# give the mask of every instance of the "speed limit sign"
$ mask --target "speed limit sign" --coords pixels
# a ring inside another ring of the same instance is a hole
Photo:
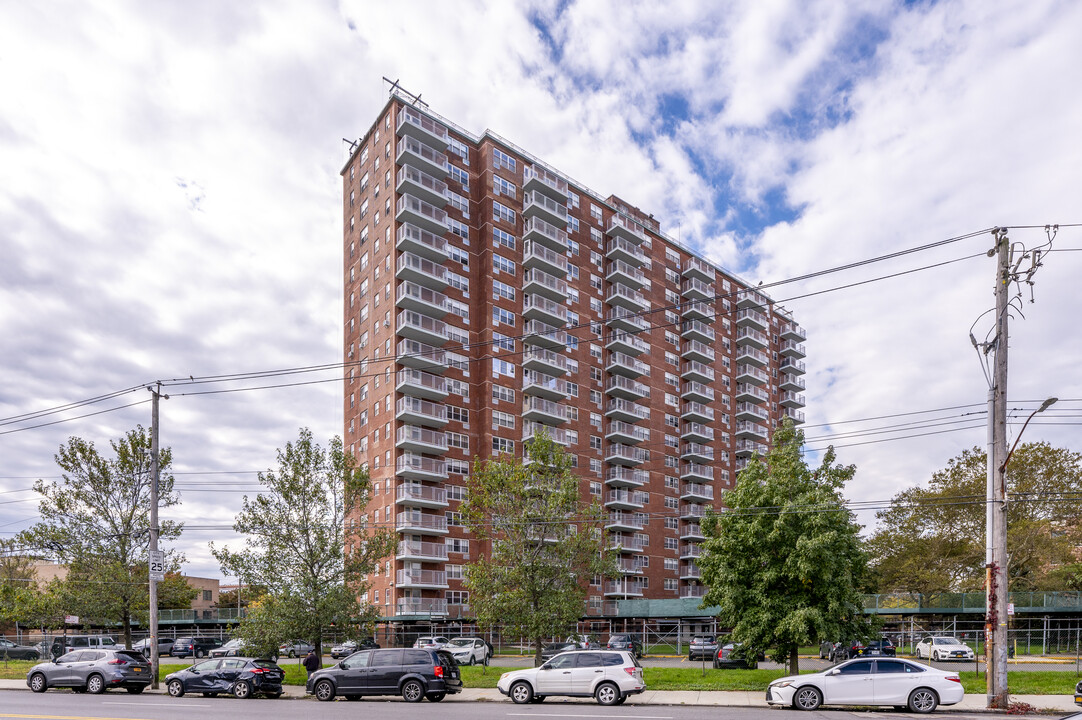
[[[159,582],[164,580],[164,551],[149,551],[149,580]]]

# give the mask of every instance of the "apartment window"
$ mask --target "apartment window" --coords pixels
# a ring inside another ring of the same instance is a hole
[[[664,461],[665,467],[675,469],[678,467],[678,458],[674,456],[670,456],[666,455]]]
[[[449,448],[457,448],[469,451],[468,450],[469,440],[467,435],[450,431],[445,431],[446,442]]]
[[[492,160],[493,168],[498,169],[503,168],[515,173],[517,169],[517,161],[512,157],[498,148],[493,148],[493,153]]]
[[[510,362],[497,358],[492,359],[493,376],[504,376],[515,377],[515,366]]]
[[[603,237],[601,232],[599,229],[591,227],[590,230],[590,236],[592,241],[600,245],[603,241]],[[600,255],[596,253],[592,253],[592,255],[597,255],[599,259],[594,262],[600,266]]]
[[[469,226],[453,218],[447,217],[447,223],[450,228],[452,233],[464,239],[467,245],[469,244]]]
[[[601,460],[594,458],[589,459],[590,471],[599,475],[602,471],[602,467]]]
[[[665,296],[666,302],[673,305],[677,305],[680,301],[680,297],[678,293],[674,290],[667,288],[666,287],[665,291]]]
[[[665,268],[666,280],[670,283],[678,285],[680,284],[680,274],[676,271],[670,268]]]
[[[469,263],[469,253],[464,249],[448,244],[447,249],[450,259],[460,263],[464,267],[468,267]]]
[[[664,497],[664,504],[665,508],[670,509],[678,509],[678,499],[674,497]]]
[[[666,330],[665,335],[666,342],[670,343],[678,347],[680,343],[679,336],[674,332]]]
[[[679,419],[676,415],[665,414],[665,424],[670,427],[675,428],[679,428]]]
[[[602,493],[602,483],[594,481],[590,481],[589,486],[591,496],[592,495],[600,496]]]
[[[590,424],[596,428],[600,429],[602,425],[602,416],[598,413],[590,412]]]
[[[580,227],[580,222],[578,218],[570,215],[569,220],[569,226],[572,232],[578,232]]]
[[[516,186],[512,183],[499,176],[493,175],[493,186],[494,194],[499,195],[505,195],[516,199],[517,191]]]
[[[453,138],[449,138],[449,150],[454,154],[460,157],[467,166],[469,163],[469,148],[464,144]]]
[[[456,564],[446,564],[445,568],[447,579],[459,580],[463,579],[463,566]]]
[[[678,542],[677,538],[671,537],[665,537],[664,540],[664,549],[669,550],[678,550]]]
[[[465,399],[469,397],[469,387],[468,383],[455,379],[447,379],[446,386],[449,393],[458,395]]]
[[[572,382],[568,382],[567,384],[569,392],[572,397],[579,397],[579,384]]]
[[[464,297],[469,297],[469,283],[467,277],[448,271],[444,274],[450,286],[463,292]]]
[[[603,289],[602,288],[602,277],[592,274],[591,274],[589,279],[591,288],[599,290]]]
[[[602,372],[600,368],[594,367],[590,367],[590,376],[592,381],[598,381],[598,382],[602,380]]]
[[[494,454],[505,453],[514,454],[514,441],[506,438],[494,437],[492,440],[492,450]]]
[[[445,516],[448,526],[462,526],[461,512],[455,511],[445,511]]]
[[[678,583],[677,579],[673,578],[663,578],[663,584],[664,590],[669,591],[674,591],[678,589]]]
[[[674,558],[664,558],[663,561],[664,569],[667,571],[674,571],[678,570],[678,560]]]
[[[515,340],[510,337],[493,331],[493,343],[495,347],[512,352],[514,352],[515,346]]]
[[[602,349],[599,345],[590,343],[589,348],[590,356],[597,359],[602,359]]]
[[[494,385],[492,389],[492,398],[493,402],[508,402],[513,403],[515,399],[515,391],[512,389],[496,385]]]
[[[676,325],[679,320],[678,315],[674,312],[666,309],[665,314],[666,324],[672,325]],[[678,344],[677,340],[674,344]],[[675,332],[674,335],[675,338]]]
[[[463,190],[467,192],[469,191],[469,176],[468,172],[454,165],[451,165],[451,176],[453,180],[461,184]]]
[[[591,202],[590,210],[590,214],[593,219],[600,222],[603,216],[602,213],[602,209],[598,206],[592,203]]]
[[[580,204],[580,196],[576,193],[572,191],[569,191],[568,196],[568,207],[573,208],[579,208]]]
[[[511,326],[515,326],[515,318],[514,313],[509,310],[497,307],[493,307],[493,321],[496,323],[503,323]]]
[[[590,395],[589,395],[591,403],[600,406],[602,399],[602,392],[595,390],[590,390]]]
[[[680,257],[679,253],[674,250],[670,248],[666,248],[665,253],[666,261],[672,263],[679,265],[680,263]]]
[[[514,302],[516,295],[516,289],[511,285],[498,281],[493,281],[493,299],[505,298]]]
[[[510,249],[514,250],[516,242],[515,236],[512,235],[501,229],[493,227],[493,241],[495,246],[504,246]]]
[[[598,436],[591,436],[590,439],[589,445],[592,450],[602,450],[602,438]]]
[[[493,430],[501,427],[505,428],[514,429],[515,425],[515,416],[510,413],[498,411],[493,411],[492,422]]]
[[[446,196],[451,206],[463,214],[463,216],[468,219],[470,217],[469,210],[469,199],[450,190],[446,190]]]
[[[445,355],[445,361],[448,367],[462,371],[467,377],[469,374],[470,359],[463,355],[451,352],[447,352]]]
[[[494,253],[493,258],[494,272],[504,272],[514,276],[516,271],[516,267],[514,262],[504,257]]]
[[[469,471],[469,467],[468,462],[460,460],[450,459],[445,459],[446,466],[449,474],[463,475],[467,475]]]
[[[678,437],[671,435],[665,434],[665,445],[672,448],[679,448],[679,441]]]
[[[665,372],[665,383],[678,388],[680,384],[679,377],[673,373]]]
[[[445,538],[446,549],[450,553],[465,554],[469,554],[469,540],[456,538]]]
[[[447,416],[449,420],[464,423],[464,424],[469,422],[467,409],[457,406],[447,405]]]
[[[467,321],[468,323],[469,315],[469,308],[466,304],[456,300],[448,298],[445,302],[447,307],[451,313]]]
[[[679,364],[679,360],[678,356],[674,353],[665,350],[664,354],[666,363],[678,366]]]
[[[449,500],[460,501],[465,500],[468,495],[468,488],[460,485],[446,485],[447,497]]]

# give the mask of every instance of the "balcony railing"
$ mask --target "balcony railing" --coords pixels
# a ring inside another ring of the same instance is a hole
[[[737,298],[737,304],[738,308],[754,308],[756,309],[768,307],[770,302],[766,296],[754,290],[748,289],[738,291]]]
[[[640,267],[646,263],[647,259],[645,254],[636,243],[627,240],[621,237],[613,237],[608,240],[605,247],[606,251],[606,256],[612,259],[620,259],[636,267]]]
[[[435,174],[439,177],[447,177],[450,173],[450,165],[445,154],[437,150],[428,144],[410,136],[401,138],[397,159],[399,164],[408,163],[413,164],[421,169]]]
[[[444,149],[449,143],[449,135],[446,127],[409,106],[403,106],[399,113],[397,131],[399,135],[407,134],[415,137],[419,137],[430,143],[433,143]]]
[[[640,244],[646,240],[645,232],[641,226],[622,215],[614,215],[610,220],[605,234],[612,236],[619,236]]]
[[[412,483],[406,483],[396,486],[396,501],[406,504],[417,504],[423,506],[444,506],[448,505],[445,488],[428,486]]]
[[[646,331],[649,327],[647,321],[640,315],[629,309],[623,308],[611,308],[606,315],[606,320],[609,325],[613,327],[618,327],[625,330],[640,331]]]
[[[437,588],[448,588],[446,571],[429,570],[421,569],[401,569],[396,572],[396,579],[398,587],[414,587]]]
[[[685,320],[682,324],[682,335],[685,339],[696,340],[708,343],[713,343],[716,339],[715,331],[706,323],[696,320]]]
[[[396,474],[410,478],[435,480],[446,479],[448,475],[446,462],[438,459],[425,457],[410,453],[406,453],[396,458]]]
[[[435,561],[446,560],[448,556],[445,543],[438,543],[419,541],[402,541],[398,543],[396,556],[400,558],[426,559]]]
[[[681,414],[683,418],[690,421],[707,422],[712,422],[715,418],[715,412],[713,408],[703,403],[697,402],[683,402]]]
[[[689,257],[684,262],[682,274],[686,277],[697,277],[706,282],[713,282],[715,278],[715,269],[704,260],[694,257]]]
[[[565,202],[568,194],[568,184],[566,180],[540,166],[531,165],[525,167],[523,173],[523,183],[526,190],[537,190]]]
[[[447,409],[446,405],[410,396],[402,396],[396,402],[396,419],[405,422],[440,427],[447,424]]]
[[[535,346],[528,346],[524,352],[523,364],[526,369],[534,369],[541,370],[550,374],[554,373],[563,374],[569,371],[569,365],[566,357],[550,350]]]
[[[411,425],[400,425],[396,432],[396,446],[401,448],[424,453],[444,453],[448,449],[445,432],[437,431],[422,427]]]
[[[745,308],[738,311],[736,315],[736,322],[739,327],[750,325],[764,331],[768,325],[767,317],[762,313],[755,309]]]
[[[737,329],[735,339],[738,346],[749,345],[760,348],[764,348],[768,346],[769,340],[764,333],[752,327],[741,327]]]
[[[606,414],[607,416],[633,422],[645,419],[649,416],[649,408],[624,399],[616,398],[611,398],[606,405]]]
[[[531,268],[524,271],[522,288],[523,292],[531,292],[545,295],[554,300],[568,297],[566,281],[537,268]]]
[[[616,486],[640,487],[649,481],[649,473],[644,470],[640,470],[622,467],[612,467],[607,470],[605,476],[606,483]]]
[[[398,230],[396,246],[398,250],[413,252],[435,262],[443,262],[447,257],[447,242],[445,238],[415,225],[407,223],[401,225]]]
[[[640,399],[649,396],[649,387],[642,383],[620,376],[612,376],[607,379],[605,387],[606,393],[614,396],[621,397],[625,399]]]
[[[399,341],[396,348],[398,362],[409,367],[436,372],[443,372],[446,368],[446,351],[419,341],[405,338]]]
[[[568,212],[565,204],[539,192],[525,192],[523,198],[523,215],[539,215],[548,222],[566,227],[568,220]]]
[[[400,194],[413,194],[441,209],[448,202],[446,197],[448,186],[443,181],[436,178],[411,165],[404,165],[399,170],[397,177],[397,189]]]
[[[396,306],[417,311],[441,320],[450,310],[447,295],[407,280],[400,282],[397,288],[397,295]]]
[[[605,461],[616,464],[641,464],[649,461],[649,451],[641,448],[615,443],[610,443],[607,448],[605,454]]]
[[[439,290],[445,289],[448,285],[446,277],[447,270],[444,266],[427,258],[408,252],[403,252],[398,258],[397,263],[396,278],[412,280],[428,287]]]
[[[692,422],[684,422],[681,435],[683,439],[690,441],[709,442],[715,440],[715,434],[714,429],[704,424]]]
[[[737,389],[736,396],[738,400],[753,402],[765,402],[769,400],[769,393],[762,388],[752,384],[744,383],[737,383]]]
[[[547,247],[536,242],[527,240],[523,244],[523,267],[537,267],[562,277],[566,276],[569,271],[569,266],[566,258]]]
[[[400,531],[406,531],[415,530],[419,532],[447,533],[447,521],[445,516],[441,515],[412,512],[399,512],[396,517],[396,528]]]
[[[399,598],[396,604],[396,615],[447,615],[447,600],[440,598]]]

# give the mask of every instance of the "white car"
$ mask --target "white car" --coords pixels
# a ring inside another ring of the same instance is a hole
[[[437,649],[443,649],[450,641],[445,636],[424,636],[418,638],[413,645],[412,648]]]
[[[620,705],[632,694],[642,693],[645,689],[642,668],[629,651],[589,650],[578,650],[559,654],[539,667],[504,673],[498,681],[497,689],[518,704],[538,702],[549,696],[593,697],[600,705]]]
[[[488,664],[489,654],[488,647],[482,639],[473,637],[459,637],[453,639],[443,648],[452,654],[457,663],[461,665]]]
[[[859,658],[847,661],[823,672],[781,678],[770,683],[766,696],[767,704],[789,706],[802,710],[816,710],[822,705],[884,705],[919,713],[930,713],[939,705],[951,705],[959,703],[964,698],[964,690],[958,674],[941,670],[911,661],[883,657],[872,659]]]
[[[933,636],[922,639],[915,647],[915,653],[918,659],[925,659],[937,661],[954,660],[967,660],[972,661],[976,658],[974,651],[956,638],[951,636]]]

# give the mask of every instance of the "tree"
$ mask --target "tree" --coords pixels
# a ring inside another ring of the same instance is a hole
[[[528,461],[507,457],[477,460],[461,508],[464,523],[479,542],[490,541],[489,550],[465,568],[465,583],[470,592],[470,604],[481,627],[503,626],[505,632],[516,633],[531,640],[535,646],[535,664],[540,664],[543,639],[566,631],[585,615],[587,584],[594,575],[615,576],[616,570],[614,555],[605,548],[602,524],[604,516],[600,504],[580,501],[579,480],[571,470],[569,455],[543,431],[525,444]]]
[[[947,467],[934,473],[927,487],[913,487],[894,496],[888,508],[877,513],[879,527],[868,543],[882,592],[903,591],[921,593],[983,591],[985,578],[985,510],[987,457],[984,449],[974,446],[949,461]],[[1022,444],[1011,456],[1006,475],[1009,501],[1007,507],[1008,579],[1012,590],[1068,589],[1078,582],[1075,551],[1082,541],[1082,454],[1041,442]]]
[[[763,459],[757,457],[739,474],[736,487],[725,496],[728,511],[707,516],[703,524],[705,539],[700,565],[707,591],[701,607],[719,606],[719,623],[732,628],[734,641],[743,643],[748,653],[772,648],[772,660],[788,663],[791,675],[799,672],[797,648],[827,638],[866,637],[872,628],[864,616],[860,588],[867,578],[867,561],[852,512],[847,509],[840,491],[856,472],[854,466],[836,466],[834,448],[828,448],[818,468],[811,471],[802,458],[803,435],[787,420],[774,433],[772,448]]]
[[[220,608],[237,608],[239,603],[239,607],[247,608],[251,606],[253,602],[261,598],[268,591],[266,587],[259,585],[247,585],[237,590],[230,590],[219,593],[217,605]]]
[[[104,457],[92,443],[72,436],[54,458],[63,472],[60,482],[37,481],[34,488],[42,497],[38,508],[43,520],[18,536],[23,545],[34,548],[68,567],[68,575],[61,583],[67,612],[78,615],[93,623],[121,623],[125,644],[130,645],[132,620],[147,622],[149,610],[148,562],[151,468],[150,435],[141,425],[111,443],[112,457]],[[160,450],[159,506],[166,509],[180,502],[173,490],[174,479],[168,472],[173,457],[170,448]],[[161,541],[175,541],[183,531],[180,523],[164,521],[159,524]],[[175,573],[183,559],[179,553],[167,552],[167,568]]]
[[[295,638],[309,639],[320,653],[321,629],[333,623],[343,626],[355,622],[371,625],[375,619],[375,609],[362,606],[357,597],[365,595],[368,585],[364,578],[374,570],[376,562],[394,552],[395,538],[391,531],[359,530],[345,522],[354,510],[366,506],[372,493],[368,473],[357,468],[352,456],[344,453],[340,437],[333,438],[327,451],[313,441],[311,431],[302,427],[297,441],[278,451],[278,470],[259,474],[258,479],[265,489],[253,498],[245,496],[233,530],[248,537],[245,550],[210,547],[225,573],[241,578],[242,582],[267,587],[267,592],[237,628],[237,636],[246,640],[254,652],[272,654],[280,642]]]
[[[22,611],[31,600],[31,596],[36,592],[34,562],[33,558],[25,552],[16,538],[0,538],[0,627],[23,620]]]

